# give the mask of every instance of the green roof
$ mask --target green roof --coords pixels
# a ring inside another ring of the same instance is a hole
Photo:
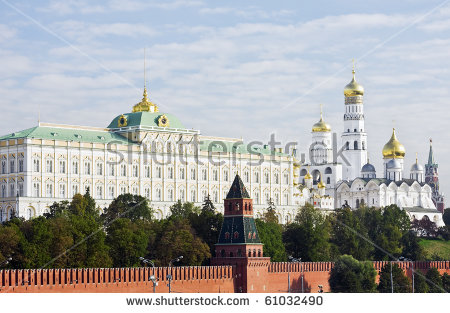
[[[262,147],[253,145],[245,144],[243,142],[235,141],[208,140],[201,140],[199,143],[201,152],[202,151],[219,152],[223,152],[243,154],[260,154],[267,155],[284,156],[288,156],[287,154],[280,152],[271,150],[268,145]]]
[[[218,244],[238,244],[249,243],[253,244],[257,243],[261,243],[254,219],[253,217],[233,216],[225,216],[224,219],[220,235],[219,234]],[[251,236],[247,235],[251,232]]]
[[[37,126],[25,130],[13,133],[0,137],[0,140],[16,139],[23,138],[31,138],[53,140],[74,141],[78,142],[101,143],[107,143],[134,144],[122,136],[108,131],[94,130],[90,130],[71,128]]]
[[[237,199],[250,198],[250,197],[239,175],[236,175],[234,180],[226,197],[226,199]]]
[[[185,128],[178,118],[171,114],[158,112],[153,113],[143,111],[145,112],[125,113],[123,114],[127,120],[127,124],[125,127],[141,126],[142,127],[158,127],[158,120],[162,115],[166,116],[169,122],[169,126],[166,128],[172,128],[185,129]],[[119,119],[122,115],[116,116],[108,126],[107,128],[119,128]]]

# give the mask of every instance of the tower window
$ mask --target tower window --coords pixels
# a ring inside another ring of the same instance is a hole
[[[346,142],[346,150],[349,150],[349,142]]]
[[[354,129],[354,132],[357,132],[357,129]]]
[[[358,150],[358,142],[356,141],[354,141],[354,150]]]

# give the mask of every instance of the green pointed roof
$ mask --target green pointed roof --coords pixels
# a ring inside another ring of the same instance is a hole
[[[250,198],[250,197],[239,175],[236,175],[236,176],[226,197],[226,199],[235,199]]]
[[[127,120],[127,124],[125,127],[141,126],[142,127],[159,127],[158,121],[161,116],[165,115],[169,122],[168,128],[172,128],[185,129],[184,125],[181,122],[178,118],[173,115],[168,113],[155,112],[151,112],[141,111],[143,112],[125,113],[123,115]],[[108,126],[109,129],[120,128],[119,124],[119,120],[122,114],[117,116],[116,116]]]

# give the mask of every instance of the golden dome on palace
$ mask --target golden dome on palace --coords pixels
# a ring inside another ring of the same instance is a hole
[[[355,76],[355,72],[354,70],[352,71],[353,77],[350,83],[346,85],[344,89],[344,93],[345,97],[359,96],[363,96],[364,94],[364,90],[363,86],[356,82]]]
[[[307,173],[304,177],[305,181],[307,179],[312,179],[312,176],[309,172],[308,170]]]
[[[318,183],[317,187],[318,185],[318,189],[319,187],[321,189],[326,187],[324,183],[323,183],[321,179]]]
[[[406,151],[404,146],[400,143],[396,137],[395,131],[394,127],[393,130],[392,135],[390,139],[384,146],[382,151],[383,157],[383,158],[387,159],[394,158],[404,158]]]

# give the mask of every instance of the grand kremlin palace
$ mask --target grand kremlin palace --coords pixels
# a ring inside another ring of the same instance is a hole
[[[309,203],[327,212],[343,206],[358,207],[363,204],[379,207],[395,204],[407,211],[411,218],[428,218],[441,225],[444,199],[439,190],[437,167],[430,144],[430,156],[425,168],[417,161],[412,165],[409,178],[403,178],[405,148],[399,141],[394,130],[390,139],[382,150],[384,168],[381,175],[377,175],[375,167],[369,163],[367,156],[368,137],[365,131],[363,103],[364,88],[356,81],[353,69],[353,80],[344,88],[344,126],[341,133],[341,143],[345,148],[343,154],[349,163],[337,161],[333,154],[331,138],[331,126],[325,122],[321,112],[320,120],[312,126],[312,144],[309,153],[311,159],[308,164],[300,164],[296,159],[296,147],[285,150],[263,146],[247,145],[239,139],[204,136],[197,130],[186,128],[175,115],[160,112],[157,105],[149,100],[145,87],[142,101],[132,107],[132,112],[118,115],[104,128],[43,123],[31,128],[0,137],[0,221],[9,220],[13,214],[28,219],[44,214],[55,201],[70,200],[75,193],[83,193],[88,189],[101,209],[107,207],[114,198],[123,193],[139,194],[149,199],[157,218],[163,218],[170,214],[170,208],[177,200],[193,202],[199,206],[209,194],[217,209],[223,211],[223,201],[236,174],[241,177],[254,201],[255,216],[260,217],[270,200],[276,205],[279,222],[287,223],[293,220],[299,206]]]

